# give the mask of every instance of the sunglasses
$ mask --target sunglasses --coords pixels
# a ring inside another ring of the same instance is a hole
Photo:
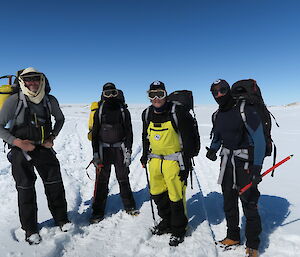
[[[104,90],[103,92],[103,96],[108,98],[112,97],[116,97],[118,94],[118,90],[116,89],[107,89],[109,90]]]
[[[214,97],[216,97],[220,91],[220,94],[224,95],[228,92],[228,88],[226,87],[221,87],[217,88],[213,88],[211,91]]]
[[[24,82],[28,82],[35,81],[33,82],[37,81],[40,81],[41,77],[39,76],[30,76],[28,77],[22,77],[22,78]]]
[[[149,90],[148,93],[148,97],[150,100],[154,100],[155,98],[160,99],[164,99],[166,96],[166,91],[164,90]]]

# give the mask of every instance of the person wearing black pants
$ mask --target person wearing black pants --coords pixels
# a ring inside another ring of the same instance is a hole
[[[129,174],[129,168],[124,165],[124,159],[122,150],[120,148],[106,147],[103,151],[103,166],[97,177],[95,184],[94,200],[92,208],[93,208],[93,213],[103,217],[107,199],[108,193],[108,188],[109,180],[111,172],[111,165],[114,165],[117,179],[119,184],[120,191],[120,195],[125,209],[129,212],[135,209],[135,202],[132,193],[128,176]]]
[[[92,104],[96,104],[95,112],[93,116],[91,139],[93,150],[93,162],[96,167],[96,178],[94,192],[94,197],[92,207],[93,211],[90,219],[90,223],[99,223],[104,217],[107,197],[108,195],[108,187],[111,170],[111,165],[114,165],[116,175],[119,185],[120,193],[125,211],[129,214],[134,215],[138,214],[129,181],[129,166],[131,162],[131,158],[133,138],[131,119],[130,113],[127,107],[122,91],[116,88],[113,83],[109,82],[104,85],[101,100]]]
[[[212,131],[213,137],[211,144],[207,151],[206,157],[213,161],[217,159],[216,153],[221,148],[220,154],[221,158],[220,174],[218,181],[222,188],[224,203],[224,209],[227,225],[227,234],[225,238],[217,243],[224,248],[240,244],[240,237],[238,200],[240,197],[244,214],[246,218],[246,256],[253,257],[258,256],[258,250],[260,241],[259,236],[261,232],[261,221],[258,210],[257,205],[260,194],[258,190],[257,185],[261,180],[260,172],[266,151],[266,142],[262,124],[262,120],[255,108],[248,103],[243,106],[238,101],[233,99],[228,83],[224,80],[218,80],[211,85],[211,91],[216,101],[219,105],[219,110],[212,115],[213,127]],[[253,186],[247,191],[239,197],[239,189],[252,182]]]
[[[29,162],[24,156],[22,150],[16,147],[13,147],[11,152],[12,168],[12,174],[16,182],[16,186],[18,193],[19,214],[22,227],[25,231],[34,232],[38,232],[37,221],[37,212],[36,193],[34,185],[37,177],[34,172],[34,167],[36,168],[43,182],[45,188],[45,192],[48,202],[48,206],[56,224],[61,224],[59,223],[68,221],[67,212],[67,204],[65,198],[65,192],[61,176],[59,163],[55,155],[52,150],[41,147],[36,147],[33,151],[28,154],[31,158]]]
[[[233,189],[233,168],[231,163],[227,161],[227,164],[222,184],[221,184],[224,202],[224,210],[227,223],[227,238],[240,242],[239,214],[238,205],[238,201],[239,197],[237,189]],[[260,240],[258,236],[261,232],[261,220],[258,211],[257,205],[260,194],[258,190],[257,186],[253,186],[241,196],[241,200],[243,211],[247,221],[245,235],[247,239],[249,247],[253,249],[258,249],[259,244]],[[235,166],[237,177],[237,185],[242,188],[251,182],[251,177],[249,173],[244,170],[244,161],[235,160]]]
[[[36,176],[34,170],[34,166],[43,181],[48,202],[48,206],[56,225],[58,225],[62,231],[66,231],[71,225],[67,216],[67,205],[65,197],[65,192],[61,175],[59,162],[53,149],[54,140],[61,130],[64,123],[64,116],[55,97],[49,94],[50,90],[49,82],[44,74],[31,67],[18,71],[15,87],[17,92],[9,97],[5,102],[0,113],[0,137],[10,146],[11,150],[7,156],[12,165],[12,173],[15,181],[18,194],[18,201],[19,215],[22,228],[25,232],[25,240],[30,244],[38,244],[41,240],[38,230],[37,215],[37,207],[35,186]],[[52,127],[51,116],[54,116],[55,122]]]

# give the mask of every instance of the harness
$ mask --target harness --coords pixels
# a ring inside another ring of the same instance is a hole
[[[177,161],[179,163],[180,169],[181,170],[185,170],[185,168],[183,158],[182,152],[178,152],[168,155],[157,155],[152,153],[151,152],[148,156],[149,159],[156,158],[162,160],[166,160]]]
[[[249,150],[247,149],[243,149],[231,150],[224,147],[223,147],[220,153],[220,156],[223,156],[221,163],[220,171],[217,183],[220,184],[222,184],[227,163],[229,159],[230,154],[231,156],[230,161],[233,167],[233,185],[232,189],[238,189],[236,182],[236,171],[235,162],[234,158],[237,157],[240,159],[245,160],[244,168],[246,171],[249,167]]]

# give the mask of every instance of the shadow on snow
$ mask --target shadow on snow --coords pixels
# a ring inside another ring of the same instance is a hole
[[[259,200],[259,212],[261,217],[262,225],[262,232],[260,235],[261,242],[259,251],[262,253],[269,247],[270,240],[269,237],[278,227],[283,225],[284,220],[286,219],[289,214],[289,209],[290,203],[285,199],[280,197],[267,195],[262,195]],[[211,192],[205,198],[200,191],[189,199],[188,198],[187,205],[189,219],[189,223],[194,230],[207,218],[210,224],[214,225],[218,225],[224,220],[225,216],[223,210],[223,197],[221,193],[215,192]],[[241,232],[241,237],[242,241],[245,241],[245,225],[246,221],[244,216],[242,219]],[[205,210],[202,207],[204,202]],[[226,235],[224,233],[224,238]]]

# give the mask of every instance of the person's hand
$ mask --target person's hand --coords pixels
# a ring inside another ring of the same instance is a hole
[[[97,169],[98,167],[102,166],[102,162],[100,158],[99,157],[98,153],[94,153],[92,162]]]
[[[261,170],[261,166],[257,165],[253,165],[249,167],[250,174],[251,178],[252,185],[255,186],[259,184],[262,180],[261,173],[260,175]]]
[[[43,144],[40,145],[44,147],[47,148],[52,148],[54,144],[54,139],[56,138],[52,135],[50,135],[48,139],[45,140]]]
[[[126,167],[130,167],[129,166],[131,163],[131,153],[132,153],[130,149],[129,151],[126,147],[124,153],[124,165],[125,163]]]
[[[216,161],[217,159],[216,151],[217,153],[217,151],[213,149],[206,147],[207,152],[206,157],[209,159],[213,161]]]
[[[179,172],[179,176],[181,181],[187,181],[188,176],[189,174],[189,170],[180,170]]]
[[[25,139],[27,140],[24,140],[17,138],[13,141],[13,145],[18,147],[23,150],[27,152],[33,151],[35,148],[35,146],[32,141]]]
[[[142,155],[141,159],[140,157],[140,161],[141,163],[143,168],[145,168],[147,164],[148,159],[147,155]]]

